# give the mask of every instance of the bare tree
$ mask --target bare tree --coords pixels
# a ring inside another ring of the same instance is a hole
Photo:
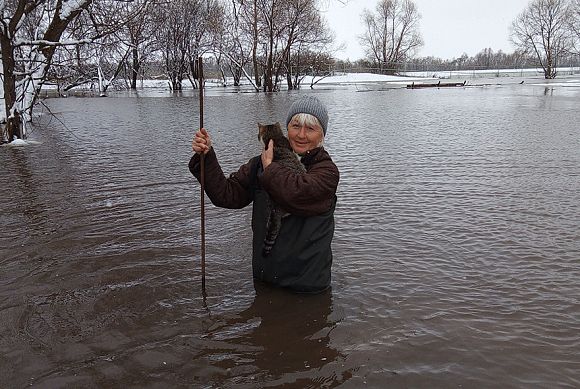
[[[412,0],[379,0],[374,13],[365,8],[362,17],[365,28],[365,33],[359,37],[361,44],[366,50],[368,58],[374,61],[383,69],[389,72],[396,72],[399,63],[410,58],[415,54],[415,50],[422,46],[423,42],[419,30],[420,15],[416,5]]]
[[[47,78],[56,84],[60,94],[78,86],[89,84],[92,89],[96,86],[101,95],[105,95],[108,88],[119,80],[121,73],[126,77],[126,87],[132,86],[135,90],[137,77],[141,64],[151,50],[152,38],[147,32],[151,31],[150,14],[149,10],[154,0],[134,0],[130,2],[111,0],[99,0],[73,21],[69,25],[61,39],[68,41],[81,41],[90,36],[88,44],[58,47],[53,57],[53,64]]]
[[[312,88],[319,82],[325,78],[332,75],[332,69],[336,62],[328,52],[311,51],[299,50],[293,57],[293,64],[296,64],[292,82],[292,83],[288,85],[293,85],[294,89],[300,88],[303,81],[307,76],[310,76],[310,88]]]
[[[113,46],[117,38],[110,38],[128,19],[126,13],[121,12],[126,6],[126,1],[122,0],[13,0],[0,2],[2,17],[0,24],[0,40],[2,52],[3,83],[6,115],[6,125],[3,130],[0,142],[11,141],[14,136],[21,138],[26,138],[26,123],[32,119],[32,110],[42,88],[52,78],[59,82],[66,79],[71,85],[77,85],[86,81],[92,62],[92,56],[89,50],[89,44],[98,40],[102,40]]]
[[[252,60],[252,50],[253,46],[252,37],[252,24],[247,12],[248,8],[248,3],[243,1],[233,0],[232,2],[223,5],[223,13],[216,24],[213,50],[214,50],[218,66],[222,74],[224,85],[227,85],[227,79],[226,72],[230,73],[233,79],[233,86],[240,86],[242,77],[246,77],[258,92],[259,88],[245,69]]]
[[[570,13],[569,28],[574,40],[574,50],[577,55],[580,55],[580,0],[572,0],[572,2],[570,5]]]
[[[91,43],[78,48],[78,51],[84,51],[84,61],[78,69],[85,72],[81,74],[76,74],[77,84],[84,78],[86,82],[96,83],[100,95],[104,96],[107,90],[121,72],[130,53],[130,48],[124,41],[122,31],[135,15],[132,9],[128,8],[126,3],[113,0],[102,0],[93,4],[86,13],[80,15],[71,25],[67,32],[71,38],[91,36]]]
[[[231,35],[230,49],[227,53],[233,69],[234,74],[241,76],[241,73],[245,73],[244,67],[250,60],[252,64],[253,74],[254,79],[252,83],[258,91],[261,85],[261,69],[259,59],[260,25],[261,15],[258,0],[231,0],[231,18],[233,23],[229,27]]]
[[[13,136],[21,138],[26,137],[26,131],[22,124],[30,119],[32,107],[37,98],[51,65],[53,56],[58,46],[79,43],[77,42],[61,42],[61,37],[69,24],[91,5],[92,0],[65,1],[61,0],[18,0],[1,2],[0,7],[2,18],[0,24],[0,42],[2,58],[3,82],[6,117],[6,125],[1,137],[0,142],[11,141]]]
[[[316,1],[312,0],[291,0],[286,10],[287,14],[286,19],[288,22],[285,45],[276,72],[276,80],[283,69],[286,71],[286,76],[288,89],[293,89],[299,87],[299,82],[293,82],[299,80],[301,67],[300,65],[302,52],[308,53],[308,58],[315,61],[311,62],[308,66],[317,66],[320,59],[329,57],[330,47],[334,40],[334,38],[316,6]]]
[[[182,90],[182,82],[186,75],[188,68],[187,52],[188,42],[195,19],[196,14],[199,10],[199,5],[197,1],[182,0],[178,0],[167,4],[159,8],[155,16],[156,30],[156,38],[159,42],[159,46],[169,84],[171,90]]]
[[[572,49],[573,45],[569,28],[570,24],[570,16],[567,0],[533,0],[529,5],[516,19],[512,24],[511,39],[516,48],[524,52],[535,56],[538,64],[543,70],[545,79],[552,79],[556,77],[558,64],[562,57]]]
[[[118,38],[121,43],[129,49],[130,53],[125,63],[125,70],[129,79],[130,87],[133,90],[137,88],[137,82],[142,66],[149,58],[156,48],[156,42],[154,39],[154,27],[152,19],[152,9],[157,6],[161,6],[163,0],[134,0],[131,2],[126,2],[124,11],[127,15],[126,22],[120,30],[118,34]]]
[[[213,34],[211,29],[216,18],[215,14],[223,11],[215,0],[176,0],[167,3],[162,7],[158,7],[155,18],[156,28],[156,36],[168,79],[172,90],[183,90],[183,79],[189,78],[195,87],[194,60],[200,55],[211,50]]]
[[[291,62],[292,56],[302,50],[325,51],[327,46],[332,42],[333,38],[329,31],[316,6],[317,0],[258,0],[258,7],[260,11],[259,26],[259,44],[260,56],[263,60],[261,66],[264,71],[264,83],[263,90],[269,92],[279,90],[283,72],[287,74],[288,86],[292,89],[292,78],[288,74],[293,68]]]
[[[278,53],[282,32],[287,26],[283,16],[283,10],[285,5],[285,0],[258,0],[258,5],[261,15],[263,38],[261,41],[261,47],[264,54],[265,62],[263,65],[264,71],[264,91],[270,92],[274,91],[274,81],[273,83],[275,57]]]
[[[254,75],[256,84],[258,87],[261,86],[261,78],[260,67],[258,61],[259,30],[259,15],[258,0],[253,0],[252,5],[251,14],[250,21],[251,19],[252,39],[252,61],[254,69]]]
[[[249,80],[249,76],[244,68],[251,60],[254,79],[250,81],[256,90],[273,91],[278,90],[285,74],[288,82],[288,88],[294,88],[294,83],[293,73],[300,68],[296,63],[296,59],[301,50],[306,50],[326,52],[333,39],[317,6],[319,1],[329,2],[333,0],[232,0],[230,23],[227,30],[228,39],[221,39],[228,45],[220,45],[220,49],[227,58],[237,74],[233,78],[240,78],[242,74]]]
[[[261,14],[259,0],[232,0],[233,21],[235,21],[236,35],[235,39],[237,47],[230,53],[231,57],[230,60],[237,66],[239,71],[244,72],[243,67],[246,61],[243,52],[249,52],[251,59],[254,79],[253,84],[258,91],[261,86],[262,69],[259,59],[260,55],[258,51],[260,46]],[[248,48],[244,47],[249,44]]]

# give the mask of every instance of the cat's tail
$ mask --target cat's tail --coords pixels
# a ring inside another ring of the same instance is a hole
[[[264,257],[268,256],[271,252],[275,243],[280,230],[281,224],[281,212],[274,206],[270,211],[270,213],[266,225],[266,232],[263,245],[262,254]]]
[[[275,242],[275,240],[269,240],[267,236],[264,240],[264,243],[262,252],[262,256],[267,257],[271,252]]]

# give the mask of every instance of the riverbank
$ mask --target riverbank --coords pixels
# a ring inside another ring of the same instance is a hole
[[[451,70],[430,72],[402,72],[398,75],[386,75],[370,73],[338,73],[328,76],[304,76],[300,82],[300,89],[314,89],[324,87],[330,87],[361,86],[374,84],[396,88],[403,88],[413,83],[436,83],[442,79],[446,82],[465,83],[466,86],[499,84],[512,84],[532,81],[536,84],[543,84],[567,86],[575,86],[579,83],[573,80],[580,77],[580,68],[562,68],[560,72],[561,76],[552,80],[545,80],[540,69],[517,69],[458,71]],[[80,97],[86,96],[91,97],[99,96],[99,91],[93,87],[83,86],[69,90],[63,95],[59,95],[55,87],[46,86],[41,93],[42,98],[75,96]],[[206,89],[219,88],[238,88],[243,91],[254,91],[253,87],[247,79],[242,79],[240,86],[235,87],[232,78],[227,78],[225,83],[219,79],[206,79],[205,84]],[[138,81],[138,90],[160,90],[171,91],[167,79],[147,79]],[[116,85],[112,85],[108,92],[109,94],[129,89],[119,80]],[[189,80],[184,80],[184,91],[195,89]],[[286,89],[286,83],[282,81],[281,88]]]

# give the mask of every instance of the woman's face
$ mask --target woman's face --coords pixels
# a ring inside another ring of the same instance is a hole
[[[318,125],[306,123],[301,123],[295,115],[288,124],[288,138],[291,146],[294,152],[301,155],[308,151],[320,146],[324,137],[323,129]]]

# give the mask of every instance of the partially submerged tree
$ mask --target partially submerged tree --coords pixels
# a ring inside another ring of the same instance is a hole
[[[70,40],[77,40],[83,38],[89,38],[90,44],[75,47],[71,50],[61,50],[63,65],[67,64],[67,57],[72,66],[68,66],[68,83],[63,90],[89,82],[92,90],[95,85],[100,95],[104,96],[107,90],[122,70],[130,51],[129,47],[123,42],[120,31],[132,13],[126,9],[126,3],[117,2],[113,0],[102,0],[98,2],[94,2],[90,8],[70,24],[64,36]],[[119,6],[115,7],[116,2]]]
[[[212,30],[222,11],[217,0],[176,0],[166,3],[163,7],[159,7],[155,16],[156,34],[159,49],[165,68],[171,90],[177,91],[183,89],[183,81],[188,77],[195,86],[194,61],[197,57],[212,49],[212,40],[214,36]]]
[[[143,66],[156,48],[157,43],[154,39],[154,25],[152,19],[152,8],[161,4],[161,0],[136,0],[131,3],[126,4],[128,11],[132,15],[124,25],[120,32],[121,39],[130,50],[130,54],[126,64],[126,70],[130,83],[130,89],[137,89],[137,81]]]
[[[142,65],[155,49],[154,28],[152,21],[153,9],[164,4],[163,0],[133,0],[129,1],[107,0],[98,0],[89,8],[89,12],[79,18],[77,24],[89,26],[95,38],[89,48],[91,52],[93,76],[98,78],[99,92],[104,94],[109,86],[122,76],[128,88],[135,89]]]
[[[265,60],[263,64],[264,72],[264,91],[271,92],[277,88],[274,82],[274,64],[279,53],[283,31],[288,27],[285,19],[283,10],[286,5],[286,0],[258,0],[259,8],[261,12],[262,30],[264,35],[261,43],[261,47]]]
[[[288,29],[287,29],[285,46],[279,63],[276,72],[277,78],[284,70],[286,73],[286,78],[288,89],[295,89],[299,87],[301,83],[293,81],[300,80],[302,66],[301,63],[308,63],[310,70],[314,69],[318,70],[319,66],[326,67],[329,63],[330,51],[330,47],[335,40],[316,6],[316,1],[312,0],[291,0],[287,11]]]
[[[319,0],[233,0],[230,9],[230,21],[223,37],[219,41],[216,50],[227,58],[232,69],[236,85],[243,74],[255,89],[269,92],[278,90],[285,76],[289,89],[295,88],[296,72],[300,75],[301,64],[296,62],[301,51],[311,51],[326,54],[330,52],[329,48],[333,41],[333,37],[329,31],[318,7]],[[245,66],[251,64],[253,75],[248,74]]]
[[[78,0],[74,1],[54,0],[15,0],[1,2],[2,19],[0,23],[0,43],[2,56],[4,97],[6,114],[6,123],[1,137],[0,142],[11,141],[14,136],[21,138],[26,137],[26,131],[22,123],[30,120],[32,108],[45,81],[57,46],[76,44],[80,42],[61,42],[61,37],[69,24],[88,8],[93,0]]]
[[[217,58],[225,57],[227,59],[223,63],[228,69],[233,79],[233,86],[239,86],[243,76],[253,85],[255,90],[259,91],[259,87],[255,80],[246,70],[247,65],[252,62],[253,41],[249,37],[253,36],[252,29],[252,23],[248,16],[244,1],[233,0],[226,9],[226,14],[225,19],[229,19],[229,24],[222,23],[221,27],[216,34],[216,45],[214,48]]]
[[[536,56],[538,65],[543,69],[545,79],[554,79],[557,75],[557,68],[561,59],[573,48],[573,41],[569,28],[571,15],[567,0],[533,0],[529,5],[516,19],[512,24],[511,39],[516,48],[521,51]]]
[[[289,83],[294,89],[298,89],[306,78],[310,77],[309,87],[312,88],[319,82],[332,75],[335,62],[331,55],[325,52],[317,52],[298,50],[298,54],[293,55],[292,61],[294,69],[292,75],[292,79]]]
[[[263,59],[262,67],[264,71],[264,91],[269,92],[279,89],[283,73],[287,74],[288,87],[292,90],[292,72],[300,67],[293,65],[291,59],[304,50],[328,52],[333,39],[318,9],[316,0],[259,0],[258,2],[261,13],[260,22],[260,52]]]
[[[100,79],[99,85],[106,85],[105,79],[109,79],[100,63],[112,63],[106,56],[111,53],[110,48],[117,45],[119,38],[111,35],[116,32],[134,16],[136,12],[124,12],[127,8],[127,2],[123,0],[13,0],[0,2],[2,17],[0,24],[0,40],[3,70],[3,83],[6,114],[6,123],[0,137],[0,142],[9,142],[15,137],[26,138],[26,123],[31,120],[33,107],[43,86],[52,79],[61,87],[61,82],[66,88]],[[106,43],[107,49],[106,54],[96,55],[96,48],[103,47]],[[89,48],[89,44],[99,40],[101,44]],[[141,5],[150,0],[140,0]],[[129,50],[125,47],[124,54]]]
[[[365,9],[362,16],[365,29],[364,34],[359,37],[361,44],[365,48],[368,58],[378,64],[381,69],[389,73],[393,73],[397,71],[400,63],[410,58],[423,43],[419,30],[420,15],[416,5],[412,0],[379,0],[374,13]]]

